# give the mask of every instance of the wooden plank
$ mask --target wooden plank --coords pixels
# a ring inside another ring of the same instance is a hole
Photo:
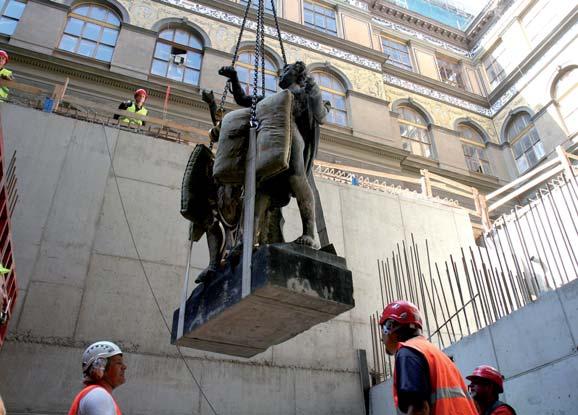
[[[571,153],[567,153],[566,151],[566,156],[571,159],[576,160],[578,161],[578,155],[573,154]]]
[[[506,185],[487,195],[486,196],[486,200],[490,200],[503,193],[506,191],[511,189],[519,185],[544,170],[553,166],[559,162],[558,158],[548,162],[543,165],[538,167],[527,174],[522,176]]]
[[[0,86],[4,87],[4,86],[14,90],[30,93],[35,95],[39,95],[49,92],[43,89],[25,84],[7,80],[0,80]]]
[[[463,190],[467,192],[471,192],[474,188],[470,186],[465,185],[458,182],[442,176],[438,175],[434,173],[428,172],[430,178],[436,180]]]
[[[503,205],[518,196],[530,190],[537,185],[538,185],[554,175],[562,171],[564,168],[561,164],[553,169],[537,177],[515,191],[491,205],[490,205],[488,209],[488,213]],[[554,160],[557,162],[559,160]]]
[[[335,169],[356,174],[373,176],[376,177],[383,178],[417,184],[419,184],[421,179],[412,177],[392,174],[365,169],[354,167],[331,163],[320,161],[315,161],[315,165],[322,167]]]
[[[464,192],[460,190],[454,189],[447,185],[443,183],[436,183],[434,180],[431,184],[431,186],[436,188],[441,189],[454,194],[469,198],[473,198],[473,193],[470,193]]]
[[[422,194],[423,194],[428,197],[432,197],[433,194],[431,186],[431,181],[429,176],[429,172],[427,169],[424,169],[420,170],[422,177],[420,181]]]

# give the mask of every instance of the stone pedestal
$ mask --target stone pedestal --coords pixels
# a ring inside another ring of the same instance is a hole
[[[176,339],[179,310],[174,311],[171,342],[181,346],[241,357],[251,357],[266,350],[273,345],[281,343],[318,324],[329,320],[354,307],[352,274],[346,267],[345,259],[328,253],[293,244],[274,244],[261,247],[253,254],[251,295],[241,299],[241,263],[233,269],[227,269],[219,276],[207,284],[202,284],[194,290],[186,303],[183,336]]]

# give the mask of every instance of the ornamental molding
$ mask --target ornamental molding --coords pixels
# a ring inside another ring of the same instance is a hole
[[[460,48],[431,36],[425,34],[421,32],[383,18],[373,17],[372,22],[382,27],[401,33],[418,40],[424,41],[438,48],[442,48],[449,51],[464,57],[470,58],[471,56],[470,52],[464,49]]]
[[[364,11],[368,11],[368,4],[363,1],[357,0],[345,0],[345,2],[351,6],[355,7]]]
[[[445,102],[451,105],[465,109],[469,111],[474,112],[487,117],[492,117],[492,110],[479,105],[424,86],[423,86],[387,73],[383,75],[384,82],[390,85],[396,86],[434,99]]]
[[[349,52],[326,45],[282,30],[281,35],[282,40],[350,62],[366,67],[375,71],[381,71],[381,63]],[[202,15],[238,26],[242,25],[242,17],[238,16],[234,14],[219,10],[187,0],[159,0],[160,2],[179,7],[194,13]],[[270,36],[276,37],[277,33],[276,29],[270,26],[265,26],[265,33]],[[253,20],[247,19],[246,27],[252,30],[256,30],[256,24]]]

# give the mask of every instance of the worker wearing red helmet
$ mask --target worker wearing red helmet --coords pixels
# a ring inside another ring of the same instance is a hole
[[[5,68],[5,66],[9,60],[9,55],[4,50],[0,50],[0,78],[6,80],[13,80],[13,72]],[[0,89],[0,101],[7,101],[9,94],[9,89],[3,85]]]
[[[499,394],[503,393],[503,376],[498,370],[488,365],[481,365],[476,368],[471,375],[466,377],[471,382],[469,386],[470,394],[476,403],[480,415],[515,415],[516,413],[512,407],[498,399]]]
[[[130,100],[121,103],[118,108],[124,110],[141,115],[145,116],[148,114],[148,110],[144,106],[144,104],[148,96],[148,95],[145,89],[136,89],[134,96],[134,101]],[[127,125],[140,126],[145,126],[145,121],[139,119],[119,116],[115,114],[114,118],[119,119],[120,117],[120,122]]]
[[[412,303],[405,301],[396,301],[387,305],[383,312],[379,323],[382,330],[382,339],[388,354],[395,355],[394,384],[393,388],[394,402],[398,412],[412,415],[419,414],[448,415],[476,415],[477,411],[473,401],[468,394],[465,383],[458,370],[451,360],[434,345],[422,336],[422,319],[418,308]]]

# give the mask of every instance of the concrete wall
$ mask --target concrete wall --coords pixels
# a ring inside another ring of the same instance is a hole
[[[4,103],[0,108],[7,155],[16,150],[19,201],[13,219],[16,266],[20,289],[16,313],[10,325],[10,337],[0,352],[0,390],[10,413],[58,414],[66,412],[74,394],[81,387],[80,358],[84,346],[100,338],[119,342],[126,352],[128,382],[115,393],[125,414],[211,414],[173,346],[145,279],[143,267],[162,308],[162,315],[168,319],[179,303],[187,248],[187,222],[178,215],[182,175],[191,147],[91,124]],[[355,349],[365,349],[372,363],[369,315],[382,308],[375,262],[387,256],[398,242],[430,238],[433,261],[444,257],[473,242],[470,221],[465,213],[414,197],[373,192],[350,186],[321,181],[319,185],[332,241],[341,255],[345,255],[353,274],[357,308],[248,360],[192,350],[183,350],[187,361],[219,414],[363,414],[363,403]],[[287,239],[297,237],[300,231],[297,206],[292,203],[285,211]],[[203,241],[194,247],[192,264],[196,273],[207,264],[207,251]],[[123,213],[123,203],[143,265],[137,257]],[[113,175],[105,138],[111,151],[118,184]]]
[[[505,377],[505,392],[500,398],[513,406],[519,414],[562,415],[575,414],[578,400],[578,352],[578,279],[559,289],[541,296],[539,300],[519,310],[476,333],[463,339],[445,350],[448,355],[452,356],[463,376],[467,376],[479,364],[489,364],[499,369]],[[391,380],[374,387],[371,391],[372,415],[382,415],[394,413],[391,388]]]

